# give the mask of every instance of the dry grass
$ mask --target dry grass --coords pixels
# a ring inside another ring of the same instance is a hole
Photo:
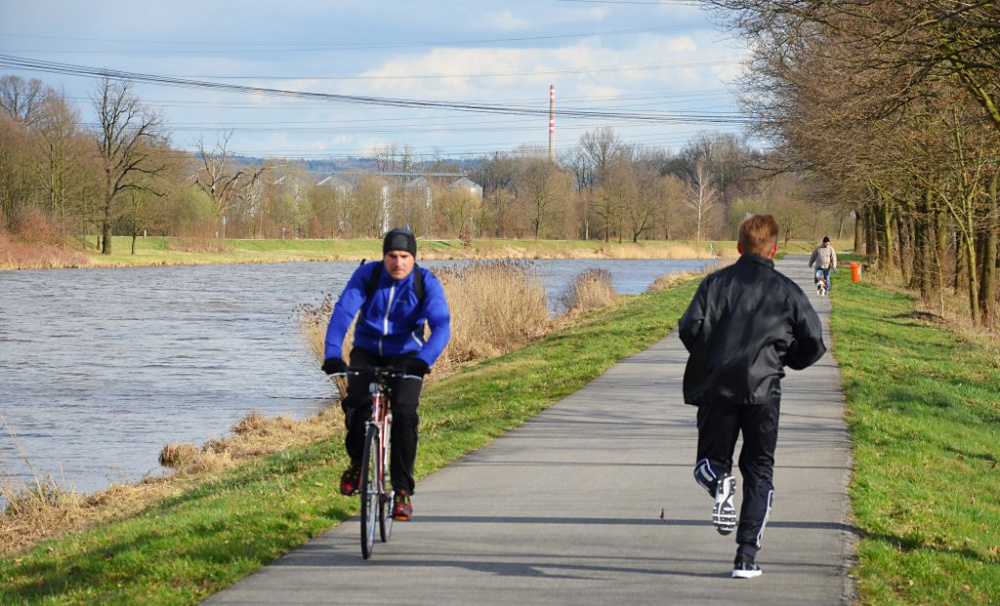
[[[647,292],[656,292],[664,290],[676,283],[690,279],[700,274],[689,272],[679,272],[674,274],[669,274],[658,277],[647,289]]]
[[[52,476],[39,474],[32,466],[13,430],[0,415],[4,431],[9,435],[31,476],[30,482],[24,480],[5,469],[0,470],[0,495],[4,506],[0,512],[0,557],[30,548],[43,539],[82,529],[93,523],[129,515],[158,500],[181,491],[181,482],[166,478],[146,479],[133,485],[112,485],[106,490],[87,496],[78,495],[73,488],[57,482]]]
[[[458,268],[447,267],[434,271],[442,284],[450,307],[452,336],[446,349],[435,365],[431,378],[453,372],[467,362],[499,355],[514,350],[547,333],[553,327],[549,317],[546,290],[542,280],[527,262],[507,261],[477,261]],[[296,308],[300,329],[310,349],[318,360],[322,360],[327,325],[334,301],[329,293],[318,306],[302,305]],[[353,324],[344,342],[350,344],[353,339]]]
[[[604,269],[588,269],[577,276],[567,293],[563,296],[562,301],[570,313],[581,313],[596,309],[617,305],[620,298],[613,285],[611,272]]]
[[[233,435],[225,438],[212,439],[200,448],[185,444],[166,444],[162,450],[159,458],[162,465],[173,468],[179,473],[191,475],[227,469],[243,461],[285,450],[292,447],[325,439],[339,431],[342,426],[342,413],[338,407],[332,406],[301,421],[278,416],[272,418],[264,417],[254,410],[232,428]]]
[[[83,267],[89,265],[89,260],[86,255],[74,249],[54,235],[46,234],[42,240],[35,239],[28,241],[18,237],[13,237],[0,227],[0,270],[7,269],[42,269],[76,267]]]
[[[161,463],[176,470],[167,477],[146,478],[136,484],[112,485],[108,489],[84,497],[61,486],[50,477],[40,477],[32,470],[25,453],[20,454],[34,476],[32,483],[19,481],[10,473],[0,473],[0,494],[7,506],[0,516],[0,556],[21,552],[44,539],[80,530],[98,522],[126,517],[166,497],[177,495],[193,484],[213,477],[214,473],[234,466],[246,460],[329,438],[342,431],[342,414],[338,406],[332,406],[304,420],[297,421],[281,417],[265,418],[254,411],[233,427],[231,436],[210,441],[200,448],[184,444],[166,444],[160,455]],[[4,421],[3,426],[17,445],[16,437]]]
[[[231,252],[232,248],[226,245],[223,241],[216,238],[181,238],[168,240],[166,247],[168,251],[206,253],[220,253]]]
[[[692,244],[680,243],[662,243],[625,243],[617,244],[611,243],[605,244],[597,249],[597,256],[601,258],[616,259],[708,259],[720,253],[722,249],[713,249],[703,243],[699,249]]]
[[[529,263],[509,261],[477,261],[459,268],[444,268],[436,273],[443,285],[451,312],[452,337],[438,365],[443,373],[452,371],[464,363],[500,355],[514,350],[547,333],[551,328],[545,284]]]

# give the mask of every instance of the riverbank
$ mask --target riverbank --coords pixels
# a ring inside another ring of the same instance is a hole
[[[251,460],[234,469],[188,479],[139,511],[59,539],[48,541],[24,553],[0,560],[0,602],[7,604],[51,603],[194,604],[357,512],[357,500],[339,496],[336,480],[346,463],[339,426],[331,420],[329,436],[309,444]],[[421,405],[421,448],[416,475],[423,476],[480,447],[591,381],[619,360],[645,348],[671,330],[692,296],[697,280],[689,280],[657,292],[625,298],[620,305],[583,315],[572,325],[518,351],[477,364],[427,386]]]
[[[841,372],[853,457],[851,495],[858,556],[852,575],[857,579],[860,604],[983,604],[1000,602],[1000,476],[997,472],[1000,417],[1000,369],[996,342],[969,334],[920,308],[916,296],[897,288],[871,283],[867,274],[862,284],[840,279],[833,290],[832,344]],[[0,604],[138,603],[193,604],[357,512],[357,503],[336,495],[336,481],[344,462],[335,421],[328,421],[332,437],[247,462],[234,470],[213,473],[178,484],[162,500],[128,511],[118,508],[119,519],[0,560]],[[602,373],[616,360],[644,348],[671,329],[693,293],[696,279],[662,292],[627,298],[619,308],[591,313],[576,324],[516,353],[478,364],[429,388],[425,397],[424,432],[418,471],[422,476],[486,442]],[[114,511],[114,494],[105,497]]]
[[[0,269],[23,269],[85,267],[115,267],[328,261],[356,261],[381,257],[381,239],[280,240],[199,239],[158,237],[137,238],[135,254],[131,250],[132,240],[128,237],[113,237],[111,255],[102,255],[94,247],[93,237],[85,248],[0,241]],[[619,243],[590,240],[509,240],[475,239],[467,243],[460,240],[432,239],[419,240],[419,258],[429,260],[486,259],[687,259],[710,258],[733,259],[738,256],[735,241],[694,242],[690,241],[649,241]],[[816,243],[801,241],[793,241],[781,246],[782,252],[808,254]]]

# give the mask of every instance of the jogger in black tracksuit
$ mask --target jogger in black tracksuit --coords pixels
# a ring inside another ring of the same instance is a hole
[[[712,517],[718,531],[725,535],[737,529],[737,552],[732,577],[751,578],[762,574],[755,561],[773,497],[773,471],[780,407],[780,379],[785,375],[784,367],[801,370],[816,362],[825,352],[820,320],[805,294],[795,283],[775,270],[772,258],[777,251],[778,225],[771,215],[754,215],[740,225],[738,246],[741,256],[735,264],[705,277],[679,324],[679,335],[690,355],[685,371],[683,387],[685,402],[697,406],[698,445],[694,479],[715,497]],[[744,440],[738,463],[745,484],[738,526],[733,499],[737,480],[731,475],[736,441],[741,432]]]

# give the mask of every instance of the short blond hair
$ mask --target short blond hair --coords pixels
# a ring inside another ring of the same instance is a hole
[[[754,215],[743,221],[740,226],[738,240],[742,253],[763,256],[769,256],[776,246],[778,239],[779,227],[773,215]]]

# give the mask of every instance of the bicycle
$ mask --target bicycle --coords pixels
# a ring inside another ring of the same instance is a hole
[[[361,498],[361,550],[364,559],[369,559],[373,550],[377,525],[381,542],[388,542],[392,532],[393,520],[391,509],[394,494],[389,477],[391,428],[392,418],[389,402],[389,380],[403,376],[401,372],[387,367],[371,367],[367,368],[348,368],[348,373],[356,375],[366,374],[374,376],[369,388],[372,408],[371,417],[367,424],[365,443],[361,465],[359,490]]]

